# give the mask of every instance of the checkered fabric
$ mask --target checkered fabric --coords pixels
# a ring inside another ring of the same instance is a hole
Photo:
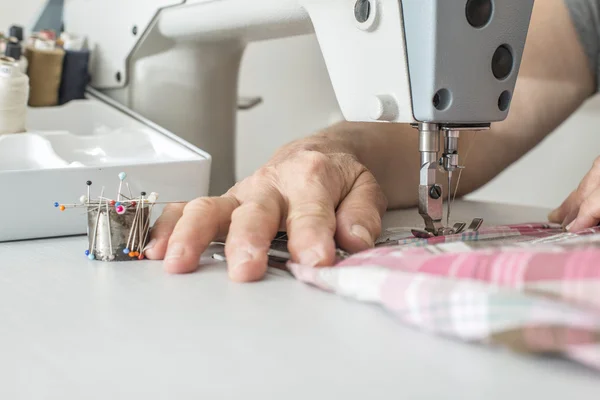
[[[507,347],[521,352],[558,354],[600,371],[600,227],[574,234],[566,233],[558,226],[547,224],[523,224],[482,229],[478,232],[426,239],[417,239],[402,231],[386,232],[375,249],[354,255],[329,268],[315,268],[293,264],[288,266],[297,279],[334,293],[361,301],[379,304],[389,310],[403,322],[427,332],[461,339],[467,341]]]

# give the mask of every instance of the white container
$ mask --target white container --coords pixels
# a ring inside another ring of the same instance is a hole
[[[28,133],[0,135],[0,241],[18,240],[84,234],[87,228],[85,209],[73,209],[62,212],[55,208],[54,203],[68,204],[77,203],[87,192],[86,181],[92,181],[92,198],[99,196],[103,186],[105,197],[116,198],[119,184],[118,174],[125,171],[132,194],[137,197],[142,191],[160,193],[159,201],[188,201],[208,194],[211,160],[208,154],[90,88],[87,100],[73,101],[61,107],[30,109],[28,113]],[[153,214],[155,220],[164,206],[159,206]],[[121,192],[128,195],[129,190],[124,187]]]

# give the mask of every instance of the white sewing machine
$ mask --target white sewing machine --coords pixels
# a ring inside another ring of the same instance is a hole
[[[64,21],[66,30],[87,36],[94,54],[92,61],[92,87],[107,91],[126,105],[160,125],[169,126],[174,120],[185,121],[185,132],[174,131],[215,156],[211,177],[212,194],[222,193],[234,183],[233,147],[238,103],[238,73],[243,52],[248,42],[312,33],[316,33],[343,116],[350,121],[376,121],[414,124],[420,135],[421,168],[419,194],[419,211],[425,222],[424,234],[435,235],[464,229],[465,224],[446,227],[443,223],[443,194],[435,175],[440,168],[450,175],[458,168],[458,133],[463,130],[482,130],[507,117],[527,34],[534,0],[180,0],[65,0]],[[444,132],[443,151],[440,157],[440,132]]]

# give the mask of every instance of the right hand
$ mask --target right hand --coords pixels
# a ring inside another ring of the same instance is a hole
[[[311,266],[333,265],[336,246],[353,253],[371,248],[381,232],[381,218],[386,209],[387,200],[371,172],[347,151],[335,152],[325,137],[302,140],[291,144],[277,152],[273,159],[251,176],[241,181],[221,197],[196,199],[185,205],[169,205],[155,224],[146,254],[149,259],[164,259],[166,270],[171,273],[188,273],[197,270],[200,257],[212,241],[226,239],[225,249],[230,277],[233,281],[246,282],[260,280],[267,271],[267,252],[278,230],[287,230],[289,239],[288,248],[294,261]]]

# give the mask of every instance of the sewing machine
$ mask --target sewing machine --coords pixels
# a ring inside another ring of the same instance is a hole
[[[530,21],[534,0],[133,0],[65,0],[64,27],[70,32],[86,35],[94,55],[92,61],[92,86],[109,94],[137,112],[168,128],[175,120],[188,122],[183,130],[171,129],[215,156],[211,176],[212,193],[222,193],[234,183],[233,145],[238,97],[237,84],[241,58],[246,45],[253,41],[316,33],[339,104],[345,118],[350,121],[372,121],[413,124],[419,130],[421,161],[419,196],[419,211],[426,224],[421,236],[446,234],[466,229],[464,223],[449,227],[443,221],[443,191],[438,181],[437,171],[447,172],[450,183],[454,171],[460,168],[458,156],[458,137],[462,130],[487,130],[491,123],[505,119],[509,111]],[[469,228],[477,229],[477,219]]]

